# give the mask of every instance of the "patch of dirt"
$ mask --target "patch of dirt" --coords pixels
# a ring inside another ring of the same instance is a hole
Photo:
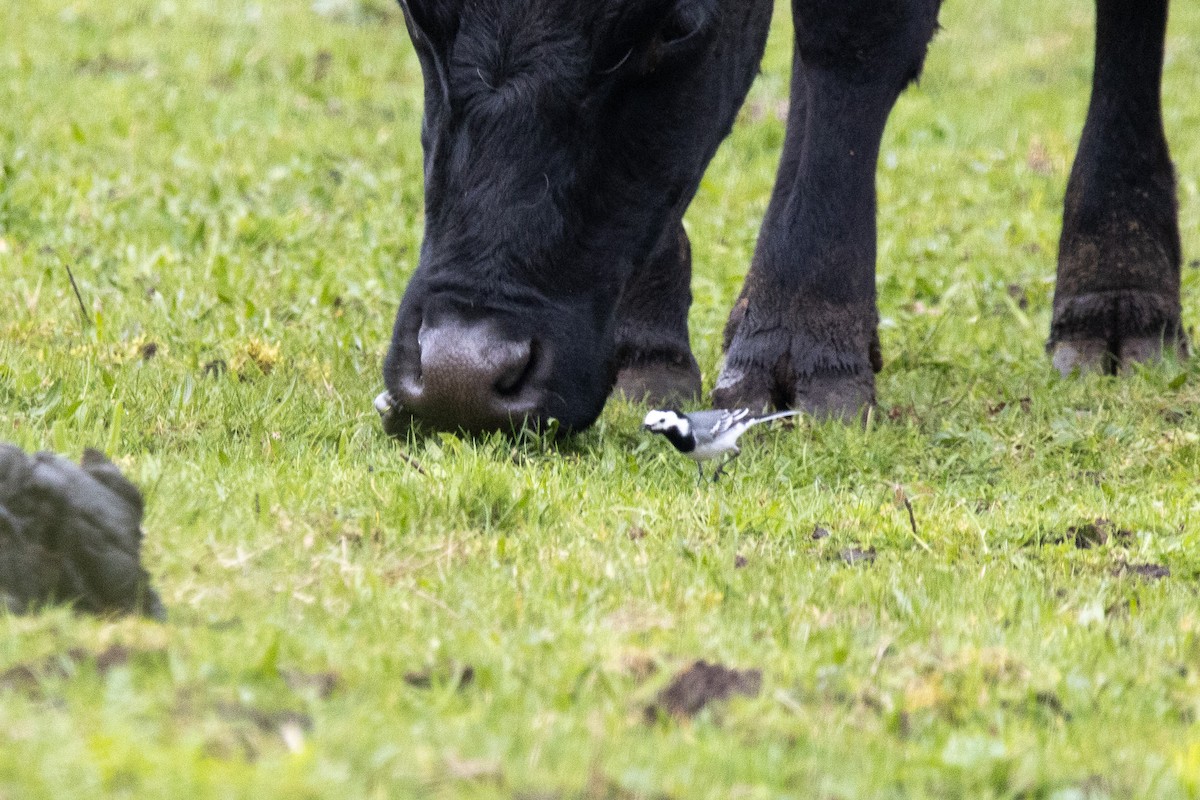
[[[1188,409],[1174,408],[1163,409],[1160,413],[1163,421],[1172,425],[1178,425],[1188,420],[1191,412]]]
[[[989,405],[987,409],[989,416],[995,416],[1010,406],[1010,401],[999,401]],[[1022,397],[1017,401],[1022,413],[1028,413],[1031,409],[1032,401],[1030,397]]]
[[[320,699],[327,699],[340,684],[341,678],[337,673],[331,672],[308,673],[297,669],[285,669],[280,671],[281,676],[287,685],[295,692],[311,691]]]
[[[101,53],[98,57],[82,59],[76,62],[76,69],[79,73],[97,76],[129,74],[137,73],[146,69],[148,62],[141,59],[131,59],[114,56],[108,53]]]
[[[1080,549],[1089,549],[1111,543],[1126,543],[1132,541],[1133,533],[1126,529],[1116,528],[1109,520],[1098,517],[1095,521],[1068,527],[1064,541],[1073,541],[1076,547]]]
[[[886,413],[887,419],[891,422],[895,423],[911,421],[919,423],[920,419],[913,405],[897,406],[890,407]]]
[[[1127,545],[1133,541],[1134,535],[1131,530],[1117,527],[1109,520],[1102,517],[1094,520],[1070,526],[1064,531],[1050,532],[1040,539],[1032,538],[1025,541],[1024,546],[1049,545],[1069,543],[1079,549],[1091,549],[1109,544]]]
[[[639,541],[645,538],[648,534],[645,528],[637,525],[633,525],[628,528],[626,532],[628,538],[632,541]]]
[[[646,721],[653,722],[664,715],[682,719],[694,716],[711,703],[725,700],[736,694],[751,697],[757,696],[762,688],[762,673],[759,669],[739,670],[699,660],[676,675],[645,710]]]
[[[826,528],[819,526],[815,526],[810,536],[813,541],[817,541],[825,539],[830,536],[830,531]]]
[[[735,569],[740,569],[745,567],[749,563],[746,557],[740,554],[735,554],[734,563]]]
[[[839,557],[847,564],[853,566],[862,563],[871,564],[876,560],[877,552],[873,546],[863,549],[856,546],[852,546],[839,551]]]
[[[1009,284],[1007,290],[1009,297],[1015,301],[1019,309],[1026,310],[1029,306],[1029,301],[1027,293],[1024,287],[1019,284]]]
[[[313,727],[313,719],[307,714],[292,709],[265,710],[254,706],[233,702],[218,702],[215,707],[219,715],[228,720],[241,720],[250,722],[263,733],[279,733],[285,728],[294,727],[306,732],[311,731]]]
[[[0,674],[0,690],[7,688],[34,694],[39,692],[41,682],[48,679],[68,678],[76,672],[79,665],[89,662],[93,663],[97,673],[103,676],[113,669],[127,664],[132,654],[130,649],[122,645],[112,645],[102,651],[94,653],[83,648],[72,648],[62,653],[49,656],[40,661],[19,664]]]
[[[1104,471],[1087,470],[1083,471],[1075,471],[1071,473],[1071,479],[1086,482],[1093,486],[1098,487],[1102,486],[1106,478]]]
[[[113,669],[127,664],[133,654],[133,650],[121,645],[112,645],[94,656],[94,663],[97,670],[102,676]]]
[[[317,53],[313,60],[312,79],[312,83],[321,83],[328,75],[333,62],[333,56],[331,52],[322,48]]]
[[[460,691],[471,685],[475,676],[474,668],[470,665],[456,662],[449,663],[406,673],[403,678],[405,683],[415,688],[426,689],[441,685],[453,684]]]
[[[1072,717],[1071,713],[1066,709],[1060,697],[1054,691],[1040,691],[1035,694],[1034,699],[1038,705],[1055,715],[1069,722]]]
[[[139,356],[144,361],[148,361],[154,358],[159,353],[160,347],[158,343],[151,341],[149,342],[143,343],[139,349]]]
[[[1171,571],[1169,567],[1161,564],[1147,563],[1136,563],[1122,562],[1114,572],[1115,576],[1127,575],[1131,574],[1144,579],[1152,581],[1171,577]]]

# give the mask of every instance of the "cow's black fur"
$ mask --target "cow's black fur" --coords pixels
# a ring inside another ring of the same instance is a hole
[[[386,387],[407,412],[451,428],[494,429],[556,417],[569,429],[591,424],[612,387],[654,398],[697,394],[700,379],[687,342],[690,252],[680,221],[706,165],[730,127],[756,70],[770,22],[772,0],[401,0],[426,79],[425,127],[426,233],[419,266],[401,305],[385,370]],[[727,359],[713,400],[721,406],[796,406],[850,416],[874,399],[874,371],[880,367],[875,304],[875,164],[886,117],[903,88],[919,75],[941,0],[793,0],[796,38],[788,128],[779,174],[747,281],[727,327]],[[1090,112],[1068,191],[1051,343],[1057,367],[1107,369],[1184,346],[1179,317],[1179,249],[1173,179],[1158,103],[1167,0],[1098,0],[1097,67]]]

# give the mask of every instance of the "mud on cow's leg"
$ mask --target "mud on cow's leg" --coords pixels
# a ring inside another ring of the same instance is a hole
[[[617,314],[617,374],[615,390],[631,400],[656,405],[677,405],[699,398],[701,380],[698,365],[690,350],[687,317],[690,304],[691,253],[689,240],[681,224],[677,223],[666,232],[651,258],[638,272],[622,297]]]
[[[937,27],[938,0],[792,0],[796,32],[788,129],[778,176],[747,281],[726,329],[726,361],[713,396],[716,406],[761,408],[768,405],[803,408],[819,416],[853,418],[874,401],[874,372],[880,368],[875,297],[876,220],[875,169],[882,134],[889,112],[904,87],[919,75],[928,43]]]
[[[1180,319],[1180,243],[1173,171],[1162,123],[1160,89],[1168,0],[1098,0],[1095,63],[1091,101],[1082,138],[1067,188],[1052,322],[1048,346],[1055,367],[1066,376],[1075,369],[1113,374],[1134,363],[1159,359],[1166,351],[1186,356],[1186,342]]]

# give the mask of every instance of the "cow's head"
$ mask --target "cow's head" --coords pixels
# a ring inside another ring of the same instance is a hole
[[[616,307],[632,276],[682,214],[710,157],[731,123],[761,49],[731,57],[739,38],[722,31],[741,22],[722,0],[400,0],[424,74],[425,235],[418,266],[399,309],[385,371],[385,385],[402,412],[446,428],[501,430],[557,418],[566,430],[587,427],[600,413],[614,378],[614,319]]]

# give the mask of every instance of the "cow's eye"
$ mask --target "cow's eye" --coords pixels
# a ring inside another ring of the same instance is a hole
[[[673,0],[666,3],[660,16],[652,28],[653,34],[645,50],[640,66],[643,74],[684,62],[702,52],[716,29],[717,12],[714,3],[709,0]]]
[[[616,34],[604,52],[600,71],[601,75],[646,75],[666,66],[684,61],[702,51],[716,30],[718,13],[715,0],[642,0],[626,4],[627,12],[621,17]]]
[[[658,45],[664,56],[683,55],[704,43],[715,29],[715,11],[711,3],[694,0],[682,0],[675,3],[664,18],[656,39]]]

